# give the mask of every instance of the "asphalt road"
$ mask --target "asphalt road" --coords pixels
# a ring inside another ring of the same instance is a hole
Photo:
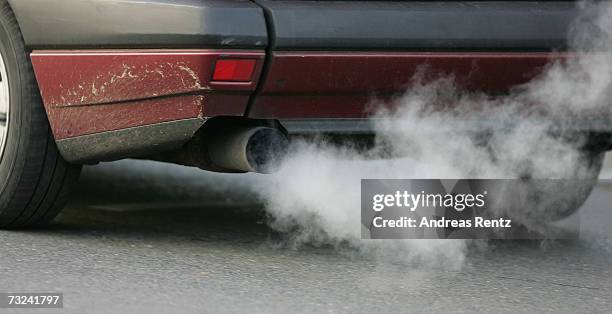
[[[572,241],[534,241],[492,242],[483,247],[469,250],[461,268],[447,268],[413,263],[391,262],[351,254],[348,248],[304,246],[297,248],[287,245],[283,235],[265,226],[262,208],[245,187],[261,178],[257,176],[211,174],[177,166],[141,161],[124,161],[85,168],[78,192],[58,221],[49,228],[25,232],[21,231],[0,231],[0,292],[64,292],[64,312],[153,313],[251,312],[255,313],[346,312],[378,313],[387,312],[494,312],[608,312],[612,311],[612,239],[612,195],[612,185],[603,179],[583,209],[585,225],[603,235]],[[612,179],[612,162],[603,176]]]

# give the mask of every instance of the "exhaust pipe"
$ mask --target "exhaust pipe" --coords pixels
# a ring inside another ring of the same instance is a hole
[[[233,171],[268,173],[273,172],[280,161],[285,155],[289,145],[289,141],[286,135],[278,129],[269,127],[258,126],[256,127],[239,126],[231,128],[224,128],[219,130],[213,134],[206,140],[207,144],[208,157],[212,163],[217,167]]]

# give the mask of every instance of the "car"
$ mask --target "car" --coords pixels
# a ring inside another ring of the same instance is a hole
[[[75,187],[82,165],[125,158],[149,158],[223,172],[269,172],[269,166],[285,149],[293,136],[325,133],[343,135],[370,134],[370,95],[390,95],[401,91],[423,63],[436,72],[452,74],[467,88],[494,94],[506,93],[511,87],[527,82],[551,61],[564,59],[569,28],[577,13],[575,1],[319,1],[245,0],[0,0],[0,228],[19,228],[40,225],[52,220],[65,204],[70,191]],[[597,149],[598,157],[609,147]]]

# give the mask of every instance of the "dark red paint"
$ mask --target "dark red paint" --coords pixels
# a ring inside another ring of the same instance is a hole
[[[366,116],[376,109],[369,106],[377,96],[387,100],[390,95],[401,93],[407,89],[415,76],[420,75],[426,81],[453,75],[457,84],[462,88],[496,94],[507,92],[512,87],[526,82],[536,76],[547,63],[566,59],[569,55],[562,53],[505,53],[489,52],[467,53],[402,53],[398,52],[374,53],[341,52],[333,53],[301,52],[276,52],[263,88],[252,106],[249,116],[260,118],[357,118]]]
[[[149,99],[119,103],[104,104],[91,106],[83,106],[55,107],[47,111],[55,139],[61,139],[90,134],[164,122],[198,117],[229,116],[239,116],[244,113],[245,105],[248,101],[248,95],[230,94],[206,94],[202,95],[191,95]]]
[[[171,50],[94,50],[90,51],[34,51],[31,56],[35,72],[54,135],[59,139],[175,120],[198,117],[203,118],[223,115],[244,116],[251,95],[255,90],[261,75],[264,57],[264,51]],[[549,62],[564,60],[569,55],[561,53],[402,53],[398,52],[374,53],[340,52],[334,53],[298,52],[276,52],[273,56],[269,71],[259,94],[254,99],[249,116],[259,118],[355,118],[366,117],[380,106],[407,89],[415,76],[419,74],[426,81],[453,75],[460,87],[496,94],[507,92],[510,87],[529,81]]]
[[[60,108],[51,108],[48,112],[49,119],[56,139],[61,139],[107,131],[157,123],[196,117],[202,115],[203,95],[194,95],[192,96],[180,96],[176,97],[145,100],[89,106],[72,106]]]
[[[220,115],[244,115],[250,94],[256,89],[263,62],[264,53],[260,51],[218,50],[93,50],[89,51],[33,51],[31,58],[44,104],[56,139],[64,138],[179,119]],[[218,59],[247,60],[252,66],[250,79],[242,82],[223,82],[211,81],[214,65]]]

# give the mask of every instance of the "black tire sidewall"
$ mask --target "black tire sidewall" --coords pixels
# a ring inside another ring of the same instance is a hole
[[[28,61],[24,55],[23,44],[15,42],[14,34],[11,34],[11,21],[6,19],[5,12],[0,12],[0,53],[4,61],[9,83],[10,106],[8,119],[9,123],[8,134],[4,151],[0,161],[0,214],[9,207],[12,197],[18,188],[18,183],[22,179],[26,161],[25,158],[32,134],[32,110],[36,110],[36,105],[31,103],[31,95],[28,89],[28,82],[23,82],[30,74],[23,71],[29,71]]]

